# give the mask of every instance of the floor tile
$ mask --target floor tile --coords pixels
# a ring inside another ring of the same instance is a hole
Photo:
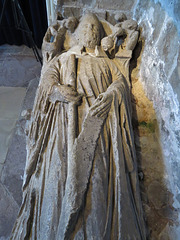
[[[0,87],[0,119],[17,119],[19,116],[20,111],[22,103],[26,93],[26,88],[14,87]]]
[[[18,206],[17,204],[4,186],[0,183],[0,239],[4,239],[2,240],[9,239],[6,237],[8,237],[11,231],[17,216],[18,212]]]
[[[11,137],[12,137],[14,126],[15,128],[16,120],[12,119],[0,119],[0,162],[1,164],[4,163],[8,149]]]

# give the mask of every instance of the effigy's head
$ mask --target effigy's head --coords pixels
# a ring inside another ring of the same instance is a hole
[[[90,48],[95,48],[96,45],[100,45],[101,39],[102,39],[104,35],[104,31],[101,23],[98,19],[95,14],[89,14],[91,13],[84,15],[81,19],[79,24],[76,30],[76,39],[77,39],[79,44],[85,47]]]

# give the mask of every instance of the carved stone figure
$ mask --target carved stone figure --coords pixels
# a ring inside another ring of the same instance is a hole
[[[48,29],[43,42],[43,52],[44,62],[40,81],[29,126],[27,141],[27,159],[24,178],[23,191],[23,202],[16,222],[13,231],[11,239],[36,239],[40,240],[51,239],[61,240],[66,239],[95,239],[99,240],[134,239],[138,240],[146,239],[145,227],[138,184],[136,158],[131,121],[131,109],[129,71],[129,62],[138,39],[137,25],[134,21],[123,18],[121,22],[114,26],[104,20],[100,20],[93,14],[87,14],[81,18],[79,22],[74,18],[59,21]]]

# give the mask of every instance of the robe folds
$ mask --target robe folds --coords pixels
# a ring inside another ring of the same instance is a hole
[[[95,56],[70,50],[51,60],[48,68],[42,69],[41,79],[38,87],[28,133],[27,144],[27,159],[24,178],[23,193],[23,202],[13,232],[11,239],[61,240],[65,239],[88,240],[137,240],[146,239],[145,229],[137,176],[136,156],[133,140],[133,132],[131,124],[131,113],[130,92],[127,80],[121,72],[116,61],[103,56]],[[72,53],[76,58],[77,75],[76,79],[77,91],[83,95],[82,102],[77,108],[77,124],[78,133],[72,148],[72,157],[69,162],[68,153],[68,103],[58,102],[53,103],[48,100],[54,84],[69,84],[69,59]],[[107,91],[112,94],[113,98],[108,116],[104,121],[99,117],[89,116],[89,109],[100,94]]]

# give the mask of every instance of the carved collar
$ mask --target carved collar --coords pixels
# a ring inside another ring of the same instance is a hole
[[[94,52],[90,53],[91,52],[86,52],[84,47],[82,46],[77,45],[75,46],[70,49],[69,48],[69,52],[71,52],[73,54],[80,55],[78,56],[83,56],[88,55],[94,57],[107,57],[104,51],[102,50],[101,46],[97,46],[95,47]]]

